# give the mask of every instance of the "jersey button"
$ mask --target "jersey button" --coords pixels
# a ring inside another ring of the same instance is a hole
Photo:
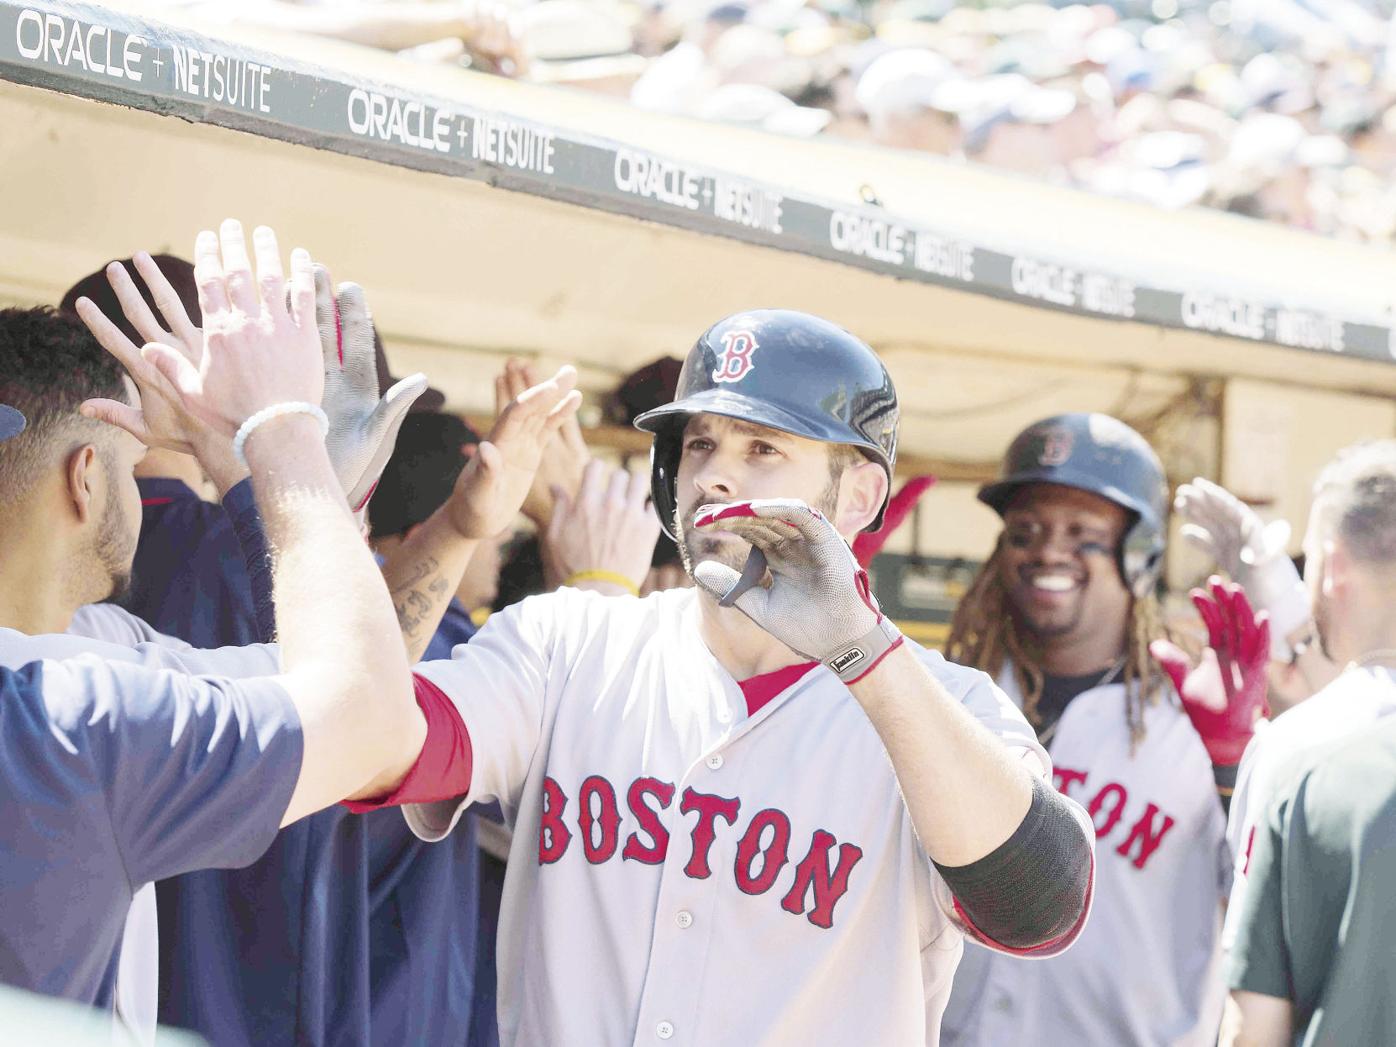
[[[706,763],[708,768],[715,771],[721,769],[724,763],[724,759],[720,753],[714,753],[707,758]]]
[[[659,1038],[663,1040],[669,1040],[674,1034],[674,1026],[669,1021],[660,1021],[656,1027],[656,1033]]]
[[[676,922],[679,928],[684,929],[691,927],[694,921],[693,915],[688,910],[680,910],[676,915]]]
[[[717,711],[716,716],[717,720],[722,724],[726,724],[730,722],[732,718],[731,711],[724,706]]]

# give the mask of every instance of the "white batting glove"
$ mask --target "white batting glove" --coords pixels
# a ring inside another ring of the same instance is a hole
[[[331,424],[325,441],[329,458],[348,499],[351,510],[358,514],[364,509],[395,446],[396,437],[411,406],[427,387],[427,376],[416,373],[394,384],[380,400],[373,327],[361,286],[342,282],[336,293],[327,268],[315,266],[316,316],[324,362],[325,384],[322,405]]]
[[[1179,487],[1174,505],[1187,522],[1181,528],[1184,537],[1213,557],[1219,567],[1244,589],[1254,607],[1269,614],[1271,658],[1288,662],[1294,654],[1288,639],[1311,621],[1312,611],[1307,591],[1286,551],[1291,528],[1281,519],[1267,526],[1253,510],[1221,486],[1201,477]]]
[[[694,568],[695,580],[727,606],[735,606],[782,643],[806,657],[823,662],[846,683],[856,682],[904,639],[894,625],[882,615],[870,588],[867,573],[860,567],[846,541],[819,511],[796,499],[772,499],[703,506],[695,513],[694,526],[700,530],[728,530],[754,546],[742,573],[715,561],[703,561]],[[768,588],[760,585],[768,567],[772,579]]]

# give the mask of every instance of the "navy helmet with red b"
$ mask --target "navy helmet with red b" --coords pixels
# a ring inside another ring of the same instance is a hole
[[[793,310],[754,310],[735,314],[716,323],[698,339],[683,365],[673,402],[640,415],[633,424],[655,435],[651,453],[653,501],[666,532],[673,535],[677,475],[684,427],[691,416],[703,413],[722,415],[817,441],[851,445],[887,470],[889,487],[895,463],[899,411],[895,389],[887,370],[869,346],[832,322]],[[886,499],[868,530],[881,528]]]
[[[1070,413],[1035,422],[1016,437],[1005,456],[999,480],[981,488],[978,498],[1002,515],[1016,492],[1031,484],[1054,484],[1089,492],[1120,506],[1129,514],[1129,522],[1116,556],[1123,581],[1139,597],[1154,588],[1163,567],[1169,490],[1162,462],[1141,434],[1118,419],[1100,413]]]

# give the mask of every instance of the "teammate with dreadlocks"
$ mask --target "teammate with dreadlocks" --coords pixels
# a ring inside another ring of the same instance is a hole
[[[950,660],[987,671],[1020,706],[1052,756],[1057,789],[1086,806],[1097,834],[1097,883],[1091,920],[1073,950],[1053,959],[1024,963],[967,944],[943,1027],[943,1044],[988,1047],[1028,1039],[1045,1044],[1213,1044],[1223,1003],[1216,971],[1222,905],[1231,872],[1223,809],[1213,785],[1238,759],[1261,699],[1268,637],[1238,588],[1213,581],[1211,596],[1194,592],[1213,646],[1196,669],[1162,635],[1156,590],[1163,559],[1168,490],[1161,462],[1139,434],[1118,420],[1099,414],[1069,414],[1038,422],[1019,435],[1007,452],[1001,478],[979,494],[1005,521],[993,554],[957,609],[946,652]]]

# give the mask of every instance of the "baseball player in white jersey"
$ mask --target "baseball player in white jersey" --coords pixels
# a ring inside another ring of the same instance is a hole
[[[1049,788],[1050,762],[1020,714],[987,677],[912,645],[880,614],[846,539],[881,520],[895,453],[897,406],[891,380],[871,349],[831,323],[790,311],[752,311],[726,318],[701,337],[684,366],[675,402],[636,420],[654,434],[653,497],[700,587],[626,599],[564,589],[505,609],[447,661],[418,666],[417,693],[431,725],[419,765],[383,803],[404,803],[407,821],[424,840],[444,837],[470,802],[498,800],[514,832],[499,926],[500,1033],[503,1044],[933,1043],[965,936],[1017,953],[1055,954],[1077,937],[1089,907],[1093,857],[1084,812]]]
[[[1004,528],[992,557],[956,610],[947,655],[991,673],[1027,715],[1052,757],[1056,787],[1087,808],[1097,840],[1097,881],[1091,922],[1069,954],[1027,965],[970,944],[946,1014],[943,1043],[994,1047],[1030,1037],[1043,1044],[1142,1045],[1213,1044],[1223,1002],[1217,979],[1218,937],[1231,864],[1214,776],[1215,756],[1150,655],[1150,642],[1161,637],[1154,591],[1162,564],[1167,488],[1162,466],[1142,437],[1120,421],[1100,414],[1070,414],[1036,423],[1014,439],[999,479],[979,495],[1004,518]],[[1215,640],[1226,650],[1233,592],[1217,590],[1229,610]]]

